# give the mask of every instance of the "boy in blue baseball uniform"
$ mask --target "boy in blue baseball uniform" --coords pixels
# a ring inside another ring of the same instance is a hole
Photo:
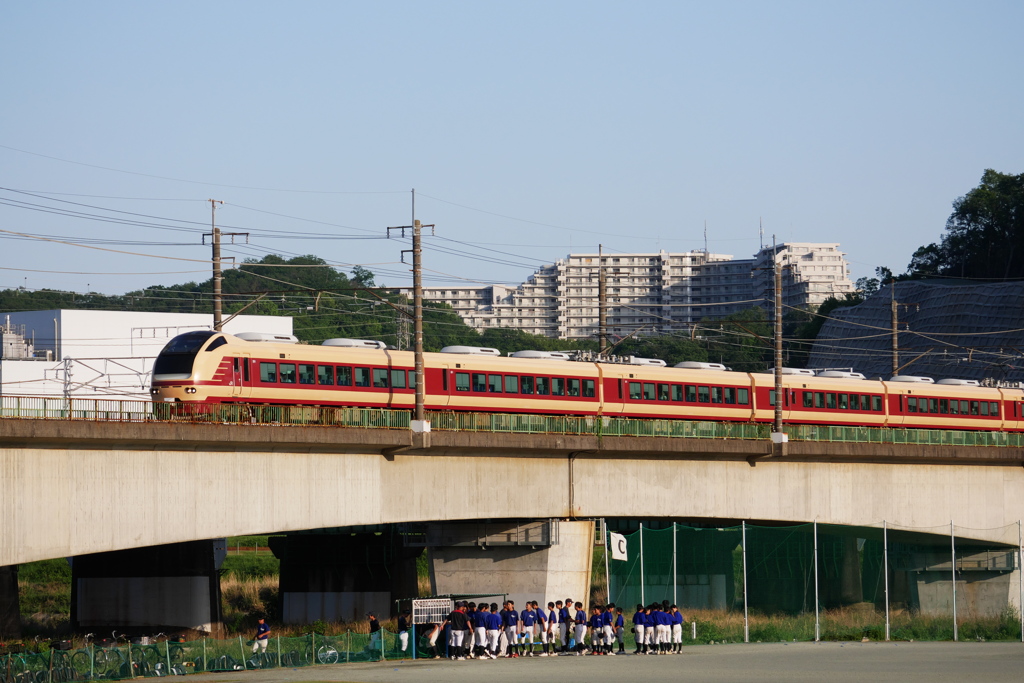
[[[615,609],[616,615],[614,624],[615,634],[618,644],[618,654],[624,654],[624,617],[622,607],[616,607]]]
[[[521,626],[521,646],[523,650],[522,654],[525,656],[534,656],[533,647],[534,643],[533,640],[537,619],[537,614],[533,607],[533,602],[527,602],[525,608],[520,614]]]
[[[589,622],[591,645],[591,650],[590,654],[594,656],[604,654],[602,650],[603,633],[602,626],[602,610],[600,606],[593,606],[591,616]]]
[[[645,643],[645,635],[646,621],[643,604],[637,604],[635,613],[632,618],[633,629],[635,636],[635,650],[634,654],[639,654],[647,652],[644,647]]]
[[[498,611],[498,607],[496,603],[490,604],[490,611],[487,617],[487,639],[489,655],[491,659],[496,659],[498,655],[499,641],[499,637],[502,626],[502,617]]]
[[[681,654],[682,634],[683,623],[685,622],[685,618],[678,609],[677,605],[672,605],[670,615],[671,623],[672,645],[672,652],[676,654]]]
[[[560,630],[559,615],[556,609],[556,603],[548,602],[548,619],[547,623],[548,633],[548,645],[544,646],[547,653],[550,646],[552,656],[558,655],[559,647],[558,642]]]
[[[520,615],[515,609],[514,601],[509,600],[503,614],[505,633],[508,642],[506,654],[506,657],[519,658],[519,652],[518,637],[520,622]]]
[[[587,629],[587,618],[586,614],[583,610],[583,605],[578,600],[575,604],[575,614],[573,618],[575,625],[576,655],[582,655],[584,650],[584,640]]]
[[[603,652],[608,655],[614,656],[613,646],[614,638],[613,632],[614,610],[614,604],[609,603],[602,612],[601,617],[601,625],[603,645]]]

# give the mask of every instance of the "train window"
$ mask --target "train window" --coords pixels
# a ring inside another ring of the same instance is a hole
[[[492,374],[488,376],[488,389],[490,393],[502,393],[503,383],[502,375],[496,374]]]
[[[835,409],[837,404],[836,394],[831,392],[826,392],[825,396],[826,400],[826,408],[831,409]]]
[[[472,373],[472,390],[475,392],[487,392],[487,387],[486,374],[482,373]]]
[[[949,410],[949,403],[948,399],[938,399],[939,407],[939,414],[948,414]]]
[[[703,386],[698,386],[698,402],[703,403],[710,403],[710,391],[709,387]]]
[[[872,401],[872,411],[883,412],[883,401],[881,396],[876,395],[871,397]]]
[[[296,365],[292,363],[281,363],[279,366],[279,379],[281,383],[289,383],[293,384],[296,383]]]
[[[557,378],[551,378],[551,395],[556,396],[565,396],[565,380],[559,377]]]
[[[865,411],[870,411],[870,396],[866,395],[860,395],[860,410]]]
[[[983,400],[980,404],[980,416],[988,416],[989,412],[988,411],[988,402]]]
[[[277,365],[273,363],[260,362],[260,380],[263,382],[277,382]]]
[[[803,408],[809,408],[813,407],[813,392],[807,391],[803,391]]]
[[[990,402],[990,415],[994,417],[999,417],[999,406],[998,402]]]
[[[686,385],[686,402],[697,402],[697,393],[695,385]]]
[[[959,400],[959,414],[966,415],[969,413],[969,402],[965,400]]]
[[[629,398],[632,400],[640,400],[642,397],[642,384],[639,382],[629,382]]]
[[[314,384],[316,378],[315,369],[315,365],[309,364],[301,364],[298,366],[299,380],[299,384]]]
[[[461,392],[470,392],[470,380],[469,373],[461,372],[455,372],[456,383],[456,391]]]
[[[550,385],[549,378],[545,377],[536,377],[536,393],[539,395],[549,395],[549,387]]]
[[[840,393],[838,396],[838,408],[845,410],[849,408],[848,399],[848,395],[844,393]]]
[[[391,387],[398,389],[402,389],[406,388],[406,371],[399,369],[392,369],[390,372]]]
[[[352,368],[345,366],[340,366],[336,368],[337,386],[350,386],[352,383]]]
[[[317,380],[319,385],[334,385],[334,366],[324,366],[322,365],[317,367]]]
[[[725,393],[725,403],[733,406],[736,402],[736,389],[732,387],[727,387],[724,389]]]
[[[970,401],[970,415],[976,416],[980,414],[979,407],[979,401]]]
[[[711,387],[711,402],[717,404],[721,404],[723,401],[723,387]]]
[[[959,400],[949,400],[949,414],[955,414],[953,415],[959,414]]]
[[[749,389],[745,388],[738,388],[737,393],[738,403],[741,405],[749,405]]]
[[[931,398],[927,399],[928,405],[928,412],[936,414],[938,413],[938,399]]]
[[[221,336],[212,342],[206,350],[208,352],[212,351],[217,348],[227,343],[225,337]]]
[[[568,381],[568,395],[571,396],[576,397],[580,396],[580,379],[570,378]]]
[[[825,407],[825,396],[824,392],[814,392],[814,407],[819,409]]]
[[[389,388],[388,375],[388,370],[385,368],[373,368],[373,386],[376,388]]]
[[[683,400],[683,385],[672,385],[672,400],[678,402]]]
[[[771,406],[775,406],[776,394],[775,390],[773,389],[769,391],[769,405]]]
[[[504,389],[505,393],[519,393],[519,380],[518,376],[512,375],[507,375],[504,379]]]
[[[670,385],[666,384],[658,384],[658,401],[670,401]]]
[[[913,413],[917,412],[917,398],[910,395],[907,399],[907,412]]]
[[[859,406],[859,399],[857,394],[850,394],[849,397],[850,404],[848,409],[854,410],[858,410]]]
[[[595,380],[591,379],[584,379],[583,382],[583,396],[590,398],[595,397],[595,389],[596,385]]]
[[[522,376],[520,379],[520,390],[522,394],[534,394],[534,378],[531,376]]]
[[[409,389],[416,389],[417,379],[417,373],[412,370],[408,371],[409,383]]]
[[[355,386],[360,387],[370,387],[370,372],[369,368],[363,367],[355,367]]]
[[[656,400],[656,385],[653,383],[643,383],[643,398],[646,400]]]
[[[248,359],[244,359],[242,368],[243,372],[243,382],[250,382],[250,374],[249,363]]]

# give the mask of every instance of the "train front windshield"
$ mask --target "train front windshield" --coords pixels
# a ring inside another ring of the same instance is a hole
[[[198,351],[211,337],[218,333],[214,331],[195,331],[180,335],[172,339],[163,349],[158,356],[154,364],[153,371],[154,378],[165,375],[190,376],[193,368],[193,362]]]

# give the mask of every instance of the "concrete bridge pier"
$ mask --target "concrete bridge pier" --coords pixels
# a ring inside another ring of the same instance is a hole
[[[520,610],[528,599],[544,603],[569,597],[589,605],[591,565],[594,542],[594,522],[545,520],[526,522],[464,522],[428,524],[425,542],[429,548],[432,592],[436,594],[499,596],[505,593]]]
[[[362,620],[370,610],[385,619],[395,611],[395,600],[417,596],[416,560],[423,549],[406,547],[396,525],[384,525],[379,531],[372,527],[355,532],[342,529],[295,533],[269,537],[270,548],[281,562],[280,575],[281,618],[284,623],[310,623],[317,620],[332,622]]]
[[[110,628],[144,634],[160,631],[169,632],[186,629],[209,633],[219,629],[221,620],[221,602],[219,568],[226,554],[225,539],[186,542],[77,556],[72,561],[71,625],[74,629],[100,632]]]
[[[0,566],[0,637],[17,638],[21,636],[19,590],[18,581],[18,565]]]

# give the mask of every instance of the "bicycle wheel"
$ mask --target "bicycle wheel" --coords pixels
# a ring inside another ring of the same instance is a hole
[[[294,650],[290,650],[282,656],[282,666],[291,667],[297,667],[300,663],[300,656],[298,651]]]
[[[327,646],[322,646],[318,648],[317,655],[318,661],[321,663],[330,664],[337,663],[339,658],[338,650],[328,644]]]
[[[169,647],[169,659],[172,664],[178,664],[183,662],[185,653],[184,648],[180,645],[173,645]]]

